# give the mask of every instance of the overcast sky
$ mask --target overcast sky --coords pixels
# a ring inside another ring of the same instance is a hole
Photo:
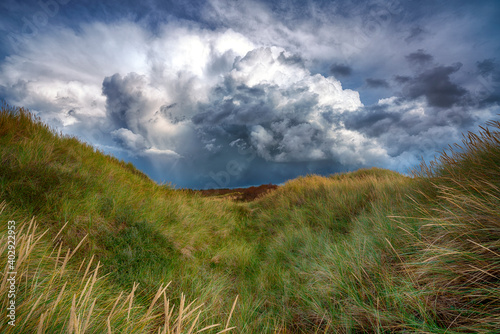
[[[89,143],[104,152],[133,163],[156,181],[181,187],[202,188],[231,187],[283,182],[291,178],[311,173],[328,174],[375,166],[406,173],[423,159],[429,160],[449,145],[461,140],[461,134],[500,116],[500,2],[496,0],[454,1],[423,0],[323,1],[175,1],[145,0],[139,1],[47,0],[35,1],[3,0],[0,5],[0,98],[10,104],[29,108],[56,129]]]

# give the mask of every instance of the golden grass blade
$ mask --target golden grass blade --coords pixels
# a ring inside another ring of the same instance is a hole
[[[113,306],[108,317],[108,321],[111,318],[117,305],[121,298],[123,294],[123,291],[121,291],[118,297],[113,305]]]
[[[69,247],[65,257],[62,265],[60,271],[60,276],[61,278],[63,274],[66,266],[68,262],[71,252],[71,249]]]
[[[92,277],[92,280],[88,291],[85,296],[84,301],[83,299],[82,306],[85,305],[86,305],[87,301],[89,300],[92,293],[92,291],[97,279],[97,274],[100,267],[100,263],[99,261]]]
[[[78,273],[80,272],[82,268],[85,263],[86,259],[86,257],[84,257],[80,264],[80,266],[79,266],[77,271]]]
[[[59,246],[58,251],[55,262],[54,263],[54,272],[57,268],[58,263],[59,265],[61,251],[62,249],[62,243],[60,243]]]
[[[132,305],[134,297],[134,294],[139,284],[134,282],[133,285],[133,287],[128,299],[129,299],[129,304],[127,312],[127,320],[128,322],[130,318],[130,314],[132,309]]]
[[[77,308],[80,304],[80,303],[86,294],[87,293],[85,293],[88,287],[89,286],[92,279],[92,277],[89,277],[87,280],[87,282],[80,294],[80,296],[77,303]]]
[[[77,320],[76,309],[76,295],[74,295],[72,301],[72,305],[70,311],[70,320],[68,328],[68,333],[71,334],[73,333],[73,331],[77,325],[78,319]]]
[[[109,316],[106,321],[107,326],[108,334],[112,334],[112,330]]]
[[[85,240],[87,238],[88,234],[86,234],[80,241],[76,247],[71,254],[70,257],[71,258],[76,252]]]
[[[62,232],[69,222],[70,221],[67,221],[58,232],[54,238],[53,237],[53,241],[54,243]]]
[[[43,324],[45,319],[47,315],[46,313],[42,313],[42,314],[39,320],[39,324],[37,330],[37,334],[42,334],[44,333],[43,326],[44,328]]]
[[[193,330],[197,323],[201,314],[201,310],[200,313],[199,311],[191,326],[187,333],[188,334],[192,334]]]
[[[177,329],[176,334],[180,334],[181,332],[181,328],[183,316],[184,308],[185,297],[183,293],[181,293],[181,298],[179,308],[179,313],[177,321]]]
[[[233,314],[233,312],[235,308],[239,295],[237,295],[233,303],[228,319],[226,323],[225,329],[227,329],[229,326],[230,321]]]
[[[156,302],[160,297],[166,290],[170,284],[170,281],[163,289],[162,285],[161,285],[154,297],[152,302],[146,313],[145,318],[148,318],[151,313],[154,306]]]
[[[95,256],[95,254],[93,254],[87,266],[81,282],[80,285],[83,284],[84,280],[88,273],[92,263]]]
[[[87,315],[87,317],[85,321],[84,325],[82,329],[82,332],[85,333],[88,327],[92,314],[93,310],[97,300],[97,298],[94,298],[94,300],[91,306]]]
[[[500,254],[499,254],[488,248],[472,240],[468,239],[467,241],[468,241],[488,251],[492,253],[498,257],[500,257]]]
[[[213,328],[220,326],[220,324],[212,324],[214,325],[210,325],[206,327],[205,327],[202,329],[196,332],[196,333],[200,333]]]
[[[190,307],[193,303],[192,301],[187,307],[184,307],[184,313],[183,318],[185,319],[189,318],[192,314],[202,307],[205,304],[201,304],[196,307],[190,311],[186,313],[185,313]]]
[[[170,322],[171,314],[169,310],[169,301],[166,296],[165,292],[163,293],[164,305],[164,313],[165,319],[164,324],[164,328],[162,332],[162,334],[170,334],[170,330],[169,326]]]
[[[55,311],[59,303],[62,298],[64,292],[67,285],[67,282],[65,282],[60,292],[59,292],[58,296],[51,309],[51,316]]]
[[[43,294],[41,294],[35,302],[32,307],[28,315],[23,323],[22,328],[30,318],[32,314],[38,305],[39,302],[43,296]]]

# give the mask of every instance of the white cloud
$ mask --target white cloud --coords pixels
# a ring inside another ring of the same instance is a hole
[[[175,158],[180,158],[181,156],[177,153],[171,150],[163,150],[153,147],[144,151],[145,154],[162,155]]]
[[[254,147],[259,154],[266,159],[270,160],[272,158],[268,152],[270,146],[274,144],[274,140],[272,134],[265,129],[265,128],[260,125],[255,125],[252,130],[250,134],[251,142]]]
[[[144,138],[144,137],[139,134],[137,134],[128,129],[122,128],[111,132],[112,136],[119,141],[123,143],[123,146],[136,153],[139,152],[147,150],[145,149],[150,149],[150,145]]]

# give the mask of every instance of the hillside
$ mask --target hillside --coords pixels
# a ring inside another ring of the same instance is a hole
[[[383,169],[369,169],[327,177],[312,175],[296,178],[248,203],[221,197],[204,197],[198,193],[156,184],[133,166],[101,153],[76,139],[60,135],[24,109],[3,106],[0,115],[0,232],[2,240],[0,304],[5,313],[11,299],[8,254],[9,221],[15,221],[16,240],[15,283],[15,327],[4,316],[0,326],[1,333],[192,333],[203,330],[207,333],[333,333],[362,332],[493,333],[500,327],[500,122],[491,122],[476,135],[468,133],[463,143],[428,165],[423,164],[411,178]]]

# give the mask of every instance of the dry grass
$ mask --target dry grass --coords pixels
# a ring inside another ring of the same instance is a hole
[[[229,326],[232,314],[236,305],[235,300],[225,325],[216,324],[199,327],[203,304],[193,301],[188,304],[185,296],[181,294],[179,306],[173,305],[167,293],[168,284],[160,287],[147,307],[136,301],[136,291],[138,286],[135,282],[130,292],[107,291],[107,279],[99,273],[102,266],[99,262],[94,263],[94,255],[89,260],[83,259],[78,266],[72,263],[76,252],[84,242],[85,237],[74,250],[66,249],[61,243],[56,244],[51,251],[45,238],[47,231],[41,233],[35,219],[28,222],[17,222],[16,249],[17,256],[15,270],[8,270],[8,263],[3,264],[2,277],[0,287],[0,307],[6,310],[9,300],[8,272],[16,272],[16,326],[10,326],[5,320],[0,323],[1,333],[138,333],[187,334],[204,332],[212,329],[223,328],[216,333],[228,332],[235,328]],[[6,260],[7,233],[2,233],[0,241],[2,261]],[[0,208],[0,217],[5,218],[9,216],[6,210],[6,203],[1,203]]]
[[[423,164],[416,174],[421,181],[418,204],[424,220],[421,226],[418,243],[421,248],[410,267],[419,284],[424,288],[433,292],[428,301],[434,308],[437,317],[444,327],[462,332],[495,332],[500,326],[500,237],[500,122],[492,121],[487,124],[490,128],[482,127],[479,134],[467,133],[461,145],[455,145],[429,165]]]

